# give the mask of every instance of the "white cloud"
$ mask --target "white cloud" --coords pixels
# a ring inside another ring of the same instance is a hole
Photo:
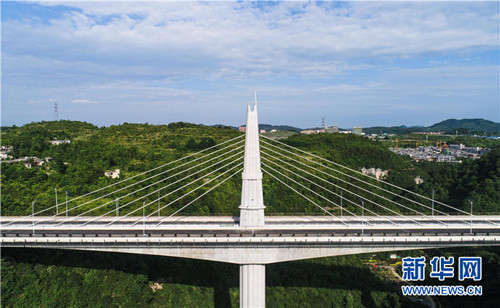
[[[48,103],[53,104],[57,102],[57,100],[55,99],[30,99],[29,101],[28,99],[28,104],[35,105],[42,104],[46,104]]]
[[[47,21],[36,15],[13,20],[3,15],[2,35],[2,114],[9,118],[21,117],[26,122],[31,121],[26,112],[13,115],[16,105],[31,103],[34,111],[51,113],[51,109],[35,103],[55,99],[63,105],[62,112],[79,117],[86,115],[100,125],[153,118],[163,123],[178,120],[208,123],[240,124],[232,120],[256,88],[266,103],[261,105],[261,110],[270,112],[275,117],[262,115],[264,122],[286,123],[304,127],[316,125],[311,119],[324,115],[338,125],[348,127],[350,120],[360,122],[359,117],[369,118],[373,114],[384,114],[391,124],[405,124],[404,118],[427,119],[429,107],[439,101],[441,110],[434,115],[440,121],[446,112],[461,110],[477,117],[489,117],[498,107],[498,65],[481,59],[485,53],[498,53],[499,3],[389,3],[385,2],[321,3],[281,2],[270,5],[266,2],[168,2],[65,2],[59,3],[39,3],[58,11],[61,5],[66,7],[59,17]],[[485,101],[485,108],[473,108],[472,97]],[[401,118],[388,115],[392,107],[401,112]],[[462,104],[455,109],[452,104]]]
[[[97,102],[91,100],[85,99],[76,99],[72,100],[72,103],[77,104],[97,104]]]
[[[4,28],[5,53],[35,55],[72,63],[85,61],[107,66],[140,67],[153,74],[164,74],[168,77],[181,76],[188,78],[225,79],[249,79],[293,75],[318,78],[327,78],[349,69],[348,63],[354,59],[385,57],[405,57],[433,52],[441,53],[458,52],[471,48],[494,49],[498,44],[498,14],[490,11],[496,4],[486,3],[466,4],[370,3],[352,3],[343,7],[333,7],[333,3],[309,4],[294,2],[283,2],[275,5],[226,2],[208,3],[172,3],[158,2],[142,3],[116,2],[112,3],[85,2],[64,4],[81,10],[65,13],[61,19],[52,19],[50,23],[5,21]],[[27,49],[24,42],[30,42],[31,48]]]

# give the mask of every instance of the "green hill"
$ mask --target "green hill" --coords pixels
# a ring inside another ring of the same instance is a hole
[[[261,130],[265,130],[268,132],[274,129],[278,130],[279,131],[285,131],[300,132],[302,129],[295,127],[287,125],[279,125],[263,124],[259,124],[259,129]],[[247,125],[241,125],[244,127]]]
[[[448,119],[441,122],[432,125],[427,128],[433,131],[441,131],[462,129],[466,129],[472,131],[495,132],[500,132],[500,123],[495,122],[483,119],[463,119],[459,120],[455,119]]]
[[[137,307],[141,306],[164,307],[238,307],[238,268],[234,265],[200,261],[139,255],[54,250],[2,249],[1,269],[2,275],[1,300],[4,307]],[[115,182],[103,175],[105,170],[119,168],[124,179],[243,134],[233,129],[203,126],[180,122],[167,125],[125,124],[99,128],[83,122],[60,121],[35,123],[2,131],[2,145],[13,145],[17,156],[52,157],[54,161],[29,169],[19,163],[2,165],[1,183],[2,199],[2,215],[27,215],[31,213],[31,202],[38,197],[37,210],[54,205],[54,188],[61,192],[67,191],[71,198]],[[437,200],[468,210],[467,197],[474,199],[474,212],[498,213],[500,205],[500,147],[477,160],[452,165],[430,162],[416,163],[390,151],[380,142],[354,135],[334,134],[302,135],[297,134],[280,141],[357,170],[363,167],[389,170],[387,181],[429,196],[434,189]],[[365,264],[363,260],[376,259],[379,265],[388,265],[388,252],[373,255],[344,256],[268,265],[266,271],[266,299],[268,307],[423,307],[400,294],[390,270]],[[485,295],[481,297],[439,298],[443,306],[499,306],[498,292],[500,261],[498,249],[465,249],[461,250],[401,252],[400,256],[465,255],[483,256]],[[241,188],[241,177],[235,177],[181,212],[188,215],[207,215],[214,214],[237,215]],[[263,183],[266,213],[323,214],[319,209],[265,175]],[[56,146],[49,143],[54,137],[71,139],[71,143]],[[262,157],[272,160],[274,155],[262,141]],[[417,185],[413,179],[419,175],[425,182]],[[137,208],[141,204],[132,204],[123,214]],[[323,201],[313,196],[307,196],[319,204]],[[104,209],[92,214],[104,214]]]
[[[379,134],[384,133],[401,135],[416,132],[442,132],[450,134],[454,134],[457,133],[465,135],[474,134],[485,135],[496,135],[500,134],[500,123],[495,122],[483,119],[463,119],[459,120],[455,119],[448,119],[427,127],[423,126],[414,126],[408,127],[403,125],[401,126],[395,126],[389,127],[379,126],[363,128],[363,132],[367,134]]]

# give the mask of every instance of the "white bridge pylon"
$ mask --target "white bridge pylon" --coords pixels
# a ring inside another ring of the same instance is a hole
[[[256,102],[252,111],[250,104],[248,105],[247,112],[247,117],[244,159],[244,169],[242,175],[242,186],[240,212],[240,219],[239,223],[241,227],[246,228],[262,227],[265,223],[264,218],[264,204],[262,184],[262,175],[260,163],[259,132],[257,110]]]

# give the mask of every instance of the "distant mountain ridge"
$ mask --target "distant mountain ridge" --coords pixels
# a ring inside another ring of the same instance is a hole
[[[265,130],[268,132],[271,130],[275,129],[280,131],[284,131],[288,130],[289,131],[299,132],[303,129],[287,125],[279,125],[263,124],[259,124],[259,129],[264,130]],[[242,127],[245,127],[247,125],[242,125]],[[237,129],[239,128],[234,128]]]
[[[418,125],[410,126],[403,125],[397,126],[383,126],[363,127],[363,132],[370,134],[390,133],[397,134],[405,134],[415,132],[442,132],[454,134],[457,130],[459,134],[480,134],[484,133],[500,135],[500,123],[482,119],[448,119],[429,126]],[[72,123],[80,128],[77,129],[88,129],[93,128],[97,129],[98,127],[92,124],[84,122],[76,121],[60,120],[62,121],[46,121],[29,123],[24,125],[46,126],[51,129],[54,125],[56,126],[64,122]],[[302,128],[286,125],[259,124],[259,128],[268,131],[275,129],[281,131],[287,131],[299,132],[303,130]],[[238,127],[234,126],[219,124],[207,125],[211,127],[224,128],[238,130]],[[5,131],[17,127],[15,126],[2,126],[0,131]],[[339,128],[339,130],[351,130],[352,128]],[[323,129],[319,127],[308,129]],[[204,126],[204,124],[197,124]],[[244,127],[245,125],[240,125]]]
[[[483,119],[448,119],[426,127],[422,125],[407,126],[403,125],[390,127],[382,126],[369,127],[363,128],[363,131],[367,133],[389,133],[402,134],[416,132],[442,132],[455,133],[455,131],[459,131],[461,133],[500,133],[500,123],[495,122]],[[287,125],[281,125],[259,124],[259,128],[268,131],[272,129],[300,132],[303,129]],[[313,129],[322,129],[320,128],[310,128]]]
[[[404,125],[400,126],[386,127],[380,126],[363,128],[363,132],[370,134],[380,134],[380,132],[398,134],[404,134],[416,132],[441,132],[453,134],[457,132],[461,134],[493,134],[497,135],[500,134],[500,123],[495,122],[483,119],[448,119],[427,127],[423,126],[414,126],[408,127]]]
[[[434,130],[441,130],[466,129],[475,131],[496,132],[500,132],[500,123],[495,122],[483,119],[459,119],[461,120],[453,119],[448,119],[441,122],[432,125],[427,128]]]

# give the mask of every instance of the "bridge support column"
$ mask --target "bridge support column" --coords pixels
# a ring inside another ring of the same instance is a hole
[[[244,265],[240,265],[240,308],[256,308],[265,307],[265,265],[257,264],[246,264]]]

